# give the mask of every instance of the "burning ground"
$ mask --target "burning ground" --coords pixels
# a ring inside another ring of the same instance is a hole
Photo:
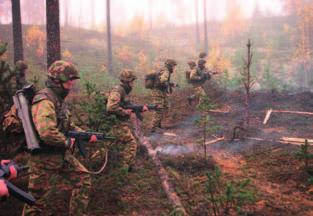
[[[223,108],[228,107],[229,113],[211,113],[210,115],[216,124],[220,125],[221,129],[216,133],[217,137],[224,137],[225,140],[206,145],[209,158],[204,160],[202,147],[196,143],[202,135],[201,129],[193,122],[201,115],[192,107],[187,105],[185,100],[188,90],[176,94],[172,101],[172,111],[165,123],[165,128],[152,135],[147,132],[147,126],[151,118],[151,114],[145,114],[144,133],[151,144],[167,173],[172,189],[178,196],[188,215],[208,215],[207,194],[205,188],[207,180],[207,172],[212,171],[215,166],[219,166],[225,179],[235,181],[246,179],[251,179],[249,189],[254,192],[256,198],[255,202],[245,205],[241,211],[247,215],[313,215],[313,189],[307,183],[308,175],[303,169],[303,164],[295,158],[295,154],[299,149],[299,145],[281,143],[276,141],[282,136],[308,138],[312,138],[312,132],[311,117],[300,115],[273,113],[267,124],[262,124],[267,108],[304,111],[311,111],[313,102],[312,93],[254,93],[251,99],[252,120],[249,129],[238,131],[238,139],[231,141],[234,126],[242,125],[243,111],[243,93],[237,92],[212,96],[217,107]],[[149,156],[145,148],[141,146],[138,151],[137,159],[133,170],[124,178],[119,178],[115,171],[115,162],[118,157],[114,152],[110,153],[108,166],[103,174],[95,177],[90,203],[90,215],[169,215],[173,209],[162,186],[157,167]],[[20,215],[22,207],[21,203],[12,198],[13,202],[2,204],[0,215]],[[18,185],[26,190],[26,180]],[[265,140],[242,139],[243,137],[260,138]],[[145,100],[142,98],[134,98],[139,102]],[[215,140],[216,137],[209,137],[208,140]],[[235,211],[231,211],[231,215],[236,215]]]
[[[252,118],[250,128],[236,134],[240,137],[232,141],[234,127],[242,124],[243,110],[243,97],[239,91],[228,95],[222,95],[216,100],[216,104],[221,107],[229,105],[230,113],[210,113],[214,121],[223,128],[217,135],[224,136],[226,140],[207,145],[210,160],[204,160],[202,147],[196,144],[196,140],[201,137],[201,131],[195,125],[193,120],[197,118],[198,113],[193,111],[185,120],[175,124],[172,128],[150,137],[150,139],[171,176],[172,181],[188,212],[192,215],[207,215],[204,187],[206,179],[206,172],[215,166],[219,166],[227,179],[234,180],[249,178],[251,182],[251,189],[256,193],[256,202],[245,207],[243,211],[251,215],[313,215],[313,199],[312,188],[307,183],[308,175],[302,168],[303,164],[296,159],[295,154],[299,149],[299,145],[280,143],[278,139],[284,136],[290,137],[311,138],[312,131],[311,118],[303,115],[284,114],[276,113],[272,115],[266,126],[262,124],[267,108],[306,111],[311,111],[313,99],[311,93],[299,93],[295,94],[285,93],[265,93],[259,92],[252,95],[251,104]],[[212,141],[217,137],[211,137]]]

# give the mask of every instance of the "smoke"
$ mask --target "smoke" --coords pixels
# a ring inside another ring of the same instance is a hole
[[[171,156],[184,155],[194,153],[199,151],[199,146],[193,145],[184,146],[186,145],[181,145],[167,144],[169,145],[160,146],[155,149],[156,151],[157,152],[164,155],[173,155]]]

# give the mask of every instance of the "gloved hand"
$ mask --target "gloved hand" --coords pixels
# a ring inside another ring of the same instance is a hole
[[[147,105],[146,103],[143,107],[142,111],[144,112],[149,110],[148,106]]]
[[[9,196],[9,192],[6,184],[4,180],[5,179],[0,179],[0,198],[4,197],[8,197]]]
[[[98,140],[96,136],[97,135],[92,135],[90,138],[89,143],[92,143],[97,141]]]
[[[9,175],[8,180],[15,179],[17,176],[17,172],[16,168],[12,165],[9,166],[10,176]],[[8,165],[11,161],[12,160],[1,160],[1,165],[4,166]]]

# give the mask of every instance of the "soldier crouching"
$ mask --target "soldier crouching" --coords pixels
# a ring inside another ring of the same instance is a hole
[[[33,121],[37,132],[41,141],[39,152],[30,156],[29,163],[30,167],[29,190],[37,200],[34,206],[25,205],[23,215],[87,215],[88,198],[91,185],[91,178],[89,174],[81,172],[75,164],[77,160],[67,149],[74,145],[74,139],[70,140],[66,138],[65,133],[70,130],[82,131],[81,129],[74,125],[69,112],[63,103],[69,92],[73,87],[75,80],[79,78],[77,69],[70,63],[63,61],[56,61],[48,68],[48,79],[46,83],[46,88],[41,90],[34,96],[31,109]]]

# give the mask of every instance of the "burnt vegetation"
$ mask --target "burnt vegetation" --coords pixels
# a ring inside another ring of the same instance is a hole
[[[256,6],[251,18],[244,18],[238,1],[228,1],[227,14],[223,20],[200,20],[198,12],[214,6],[197,0],[196,23],[177,26],[161,18],[149,17],[149,22],[142,16],[136,16],[122,25],[111,21],[117,16],[113,1],[106,1],[106,26],[97,24],[93,18],[92,25],[86,27],[83,21],[83,12],[79,12],[79,20],[71,19],[71,1],[59,1],[64,20],[53,19],[60,13],[49,8],[54,6],[47,3],[47,26],[39,20],[45,16],[44,7],[36,1],[32,7],[23,1],[19,4],[14,4],[13,13],[20,9],[29,13],[22,13],[22,23],[19,16],[13,16],[13,24],[10,20],[10,0],[0,1],[0,28],[0,42],[9,41],[8,53],[3,58],[13,64],[17,57],[29,61],[30,71],[26,78],[40,88],[44,86],[46,68],[55,57],[74,62],[80,69],[81,80],[67,100],[76,123],[86,129],[108,133],[117,119],[106,115],[106,99],[109,89],[118,83],[118,72],[124,68],[133,69],[139,76],[131,97],[133,103],[146,104],[151,103],[150,92],[143,87],[145,75],[160,68],[167,57],[175,58],[179,64],[173,78],[180,86],[170,97],[170,111],[164,121],[164,128],[153,134],[148,133],[151,120],[151,112],[145,113],[141,128],[142,135],[148,139],[160,164],[156,166],[155,161],[144,146],[139,147],[136,162],[127,176],[117,172],[120,161],[119,147],[108,142],[89,147],[89,152],[95,152],[104,146],[109,149],[108,164],[101,175],[94,176],[89,208],[90,215],[208,215],[216,216],[229,215],[313,215],[313,175],[312,98],[313,68],[312,60],[313,6],[312,1],[285,1],[282,5],[286,13],[273,16],[267,15]],[[208,50],[207,68],[220,72],[204,85],[207,96],[202,98],[198,106],[188,106],[187,99],[194,89],[186,83],[184,72],[190,59],[196,60],[199,51]],[[1,203],[0,215],[21,215],[22,203],[10,196],[10,202]],[[182,210],[175,208],[169,198],[168,192],[162,186],[164,182],[160,175],[160,167],[164,168],[171,186],[169,190],[179,197]],[[105,155],[103,152],[87,162],[86,167],[97,170],[102,165]],[[27,191],[27,176],[14,182]],[[21,153],[17,158],[26,163],[28,155]],[[270,109],[273,109],[265,125],[263,120]],[[173,4],[178,8],[188,7],[182,2]],[[52,21],[61,25],[49,28]],[[10,35],[14,25],[14,38]],[[58,1],[47,1],[54,4]],[[150,6],[153,12],[153,2]]]

